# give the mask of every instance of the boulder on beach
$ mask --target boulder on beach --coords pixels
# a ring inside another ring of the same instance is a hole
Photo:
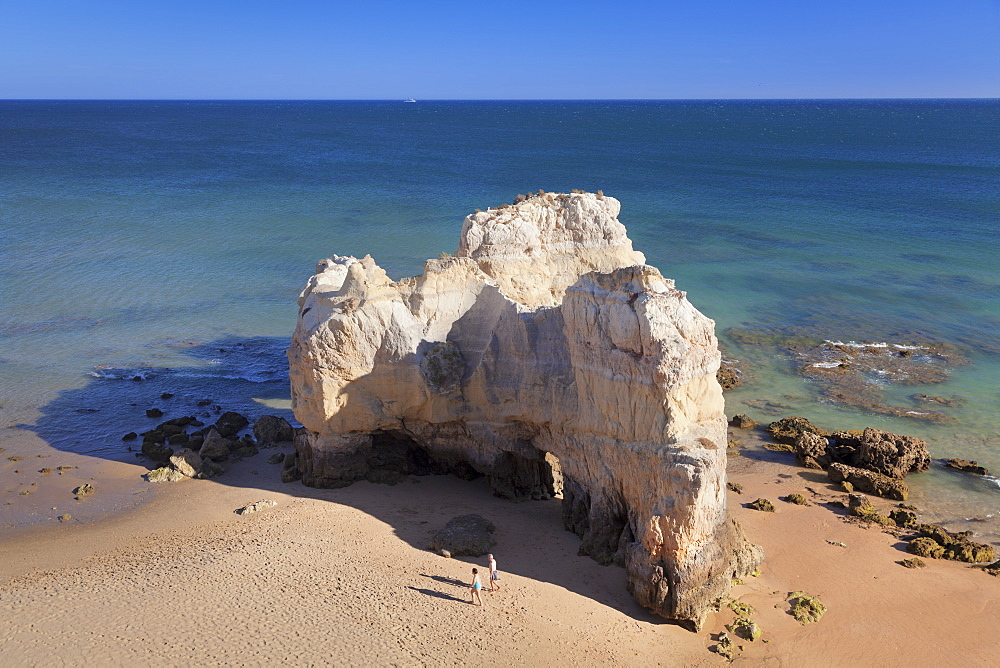
[[[96,490],[94,486],[88,483],[84,483],[74,489],[72,493],[74,494],[76,499],[79,500],[84,497],[88,496],[94,493]]]
[[[255,513],[276,506],[278,502],[271,500],[261,500],[256,502],[249,504],[234,511],[237,514],[242,515]]]
[[[428,548],[433,551],[447,550],[452,556],[481,556],[488,553],[496,544],[493,534],[496,528],[493,523],[477,514],[468,514],[456,517],[449,521],[446,526],[434,535]]]
[[[231,445],[231,441],[221,436],[219,432],[214,428],[210,428],[204,439],[198,454],[204,459],[210,459],[218,462],[225,461],[229,457]]]
[[[147,475],[147,480],[152,483],[167,482],[174,482],[184,480],[186,476],[176,469],[171,466],[164,466],[150,471]]]
[[[169,459],[171,466],[183,475],[192,478],[197,477],[202,468],[203,464],[201,456],[192,450],[185,448],[178,451],[173,455]]]
[[[281,442],[292,442],[294,435],[294,430],[287,420],[278,416],[268,415],[264,415],[257,419],[253,425],[253,432],[256,439],[262,448]]]
[[[809,433],[816,434],[820,436],[828,436],[830,433],[817,427],[805,418],[799,417],[786,417],[768,424],[766,430],[776,442],[790,445],[794,445],[797,437],[804,433]]]
[[[248,426],[249,420],[244,416],[235,412],[228,411],[224,413],[219,417],[214,426],[217,432],[224,438],[234,440],[238,438],[239,432]]]
[[[892,478],[901,479],[909,473],[923,471],[929,468],[931,459],[924,440],[913,437],[900,435],[868,427],[861,432],[847,431],[835,432],[832,436],[839,446],[854,448],[849,465],[879,473]]]

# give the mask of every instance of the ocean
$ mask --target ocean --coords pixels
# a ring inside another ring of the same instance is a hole
[[[290,414],[284,351],[296,320],[296,297],[319,259],[332,255],[370,255],[395,278],[421,273],[424,259],[455,250],[463,216],[530,191],[602,190],[622,202],[621,217],[636,247],[715,322],[726,356],[739,361],[745,383],[727,394],[727,414],[744,413],[762,423],[787,415],[801,415],[828,429],[881,428],[926,439],[933,457],[971,458],[1000,475],[1000,470],[1000,100],[804,100],[800,101],[428,102],[0,102],[0,428],[32,431],[57,448],[104,458],[135,460],[120,435],[150,427],[144,411],[154,405],[181,416],[202,401],[251,414]],[[802,374],[809,363],[788,343],[802,340],[942,346],[951,356],[935,384],[903,385],[875,372],[857,377],[862,391],[896,413],[835,401],[823,379]],[[1000,544],[1000,477],[973,476],[934,467],[909,477],[912,500],[929,518]],[[928,401],[930,395],[937,422],[921,419]],[[788,457],[755,450],[745,456]]]

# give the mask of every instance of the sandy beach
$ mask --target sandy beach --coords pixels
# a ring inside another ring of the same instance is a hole
[[[0,661],[5,665],[123,665],[141,662],[153,665],[438,665],[725,665],[726,660],[708,650],[735,615],[724,607],[699,634],[666,623],[637,606],[626,591],[624,570],[577,556],[578,537],[563,529],[558,500],[514,504],[492,496],[483,480],[469,482],[446,476],[411,477],[395,487],[362,483],[334,491],[280,483],[276,466],[265,463],[272,449],[233,465],[221,479],[150,485],[141,478],[142,466],[82,458],[58,485],[63,500],[51,514],[71,513],[75,519],[4,530],[0,542]],[[819,501],[837,497],[837,491],[813,471],[737,455],[730,460],[730,479],[743,486],[743,494],[729,493],[730,508],[750,537],[768,552],[759,576],[733,588],[732,597],[752,606],[764,634],[755,642],[739,640],[735,663],[743,665],[993,665],[1000,648],[995,628],[1000,608],[1000,580],[960,563],[932,560],[924,570],[902,568],[903,542],[879,530],[847,523]],[[485,593],[482,609],[468,603],[471,570],[485,559],[447,559],[425,549],[429,538],[452,517],[475,511],[497,524],[495,553],[503,573],[503,591]],[[819,622],[802,626],[790,615],[786,595],[797,589],[819,597],[829,610]],[[106,489],[122,507],[87,516],[86,501],[71,501],[75,479],[94,478],[98,498]],[[251,515],[235,515],[236,508],[263,499],[276,500],[277,506]],[[761,496],[774,501],[778,511],[766,514],[743,506]],[[790,492],[801,492],[814,502],[802,507],[777,500]],[[39,501],[7,491],[5,510]],[[5,458],[4,489],[16,475]]]

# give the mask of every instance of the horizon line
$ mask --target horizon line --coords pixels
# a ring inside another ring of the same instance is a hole
[[[683,98],[679,97],[671,98],[426,98],[418,100],[411,98],[151,98],[48,98],[0,98],[0,102],[406,102],[410,100],[417,102],[681,102],[746,101],[860,101],[883,100],[995,100],[1000,101],[1000,97],[915,97],[781,97],[759,98],[744,97],[726,98]]]

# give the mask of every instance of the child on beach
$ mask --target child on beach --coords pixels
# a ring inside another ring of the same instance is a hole
[[[471,602],[475,605],[477,599],[479,607],[483,605],[480,592],[482,585],[478,573],[478,569],[474,568],[472,570],[474,577],[470,589],[472,599]]]
[[[492,554],[488,554],[488,565],[490,576],[491,587],[490,591],[500,591],[499,580],[499,574],[497,568],[497,563]]]

